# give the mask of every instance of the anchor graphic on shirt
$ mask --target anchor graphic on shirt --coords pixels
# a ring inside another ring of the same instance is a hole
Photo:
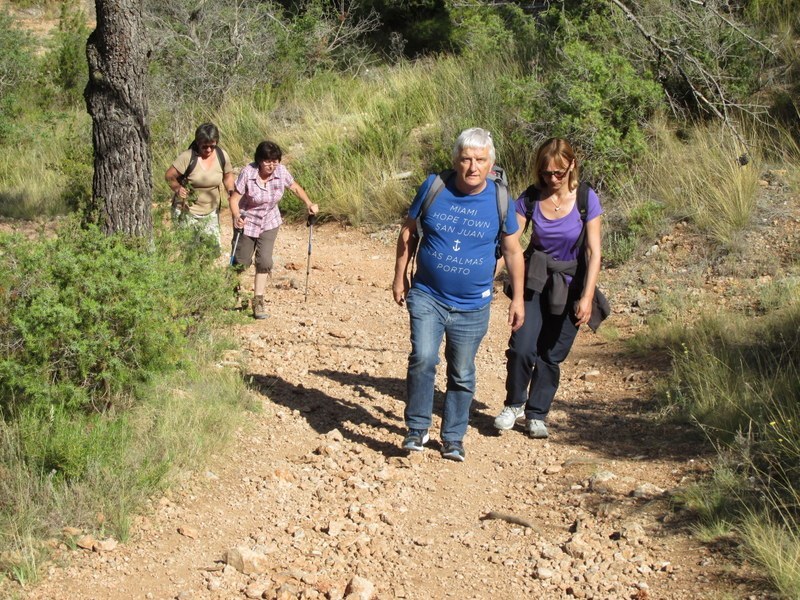
[[[459,251],[460,249],[460,240],[456,238],[453,248],[454,251]]]

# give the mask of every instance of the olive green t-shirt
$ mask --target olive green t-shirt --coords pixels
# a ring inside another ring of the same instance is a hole
[[[202,160],[199,156],[196,164],[189,176],[188,181],[193,191],[187,201],[191,214],[198,216],[207,215],[218,210],[223,189],[223,175],[233,171],[229,155],[222,149],[225,160],[225,167],[224,174],[215,149],[212,154],[213,160],[208,168],[204,165]],[[184,173],[191,159],[191,150],[185,150],[175,160],[172,166],[180,173]]]

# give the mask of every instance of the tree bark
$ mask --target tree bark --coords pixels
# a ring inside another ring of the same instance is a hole
[[[89,81],[84,92],[88,112],[92,118],[93,130],[94,168],[92,210],[103,231],[108,234],[121,233],[138,236],[150,236],[152,232],[152,216],[151,212],[152,182],[148,107],[145,95],[148,60],[147,38],[143,26],[141,0],[95,0],[97,25],[87,40],[87,57],[89,68]]]

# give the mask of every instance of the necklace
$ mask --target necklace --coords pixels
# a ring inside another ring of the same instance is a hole
[[[554,196],[551,196],[550,199],[554,206],[556,212],[560,211],[561,207],[561,203],[556,203]]]

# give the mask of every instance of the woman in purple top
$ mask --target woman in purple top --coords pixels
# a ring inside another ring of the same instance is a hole
[[[516,202],[517,220],[525,227],[529,215],[533,227],[530,243],[525,253],[527,273],[525,299],[525,320],[523,326],[512,334],[507,352],[506,404],[495,420],[495,428],[502,430],[511,429],[517,421],[525,417],[525,430],[531,438],[544,438],[548,436],[545,420],[559,385],[561,363],[567,356],[574,342],[579,326],[589,322],[601,263],[601,222],[602,208],[595,192],[589,188],[585,222],[585,231],[578,204],[579,170],[574,150],[566,140],[552,137],[539,147],[534,163],[534,183]]]
[[[234,250],[233,264],[242,270],[250,266],[254,253],[256,270],[254,284],[253,316],[257,319],[267,318],[264,297],[267,279],[272,270],[274,245],[282,220],[278,205],[286,189],[292,191],[306,206],[310,215],[318,214],[318,206],[310,201],[305,191],[295,180],[286,167],[281,164],[282,152],[276,142],[264,141],[256,147],[254,162],[243,168],[236,181],[234,190],[229,200],[234,230]]]

